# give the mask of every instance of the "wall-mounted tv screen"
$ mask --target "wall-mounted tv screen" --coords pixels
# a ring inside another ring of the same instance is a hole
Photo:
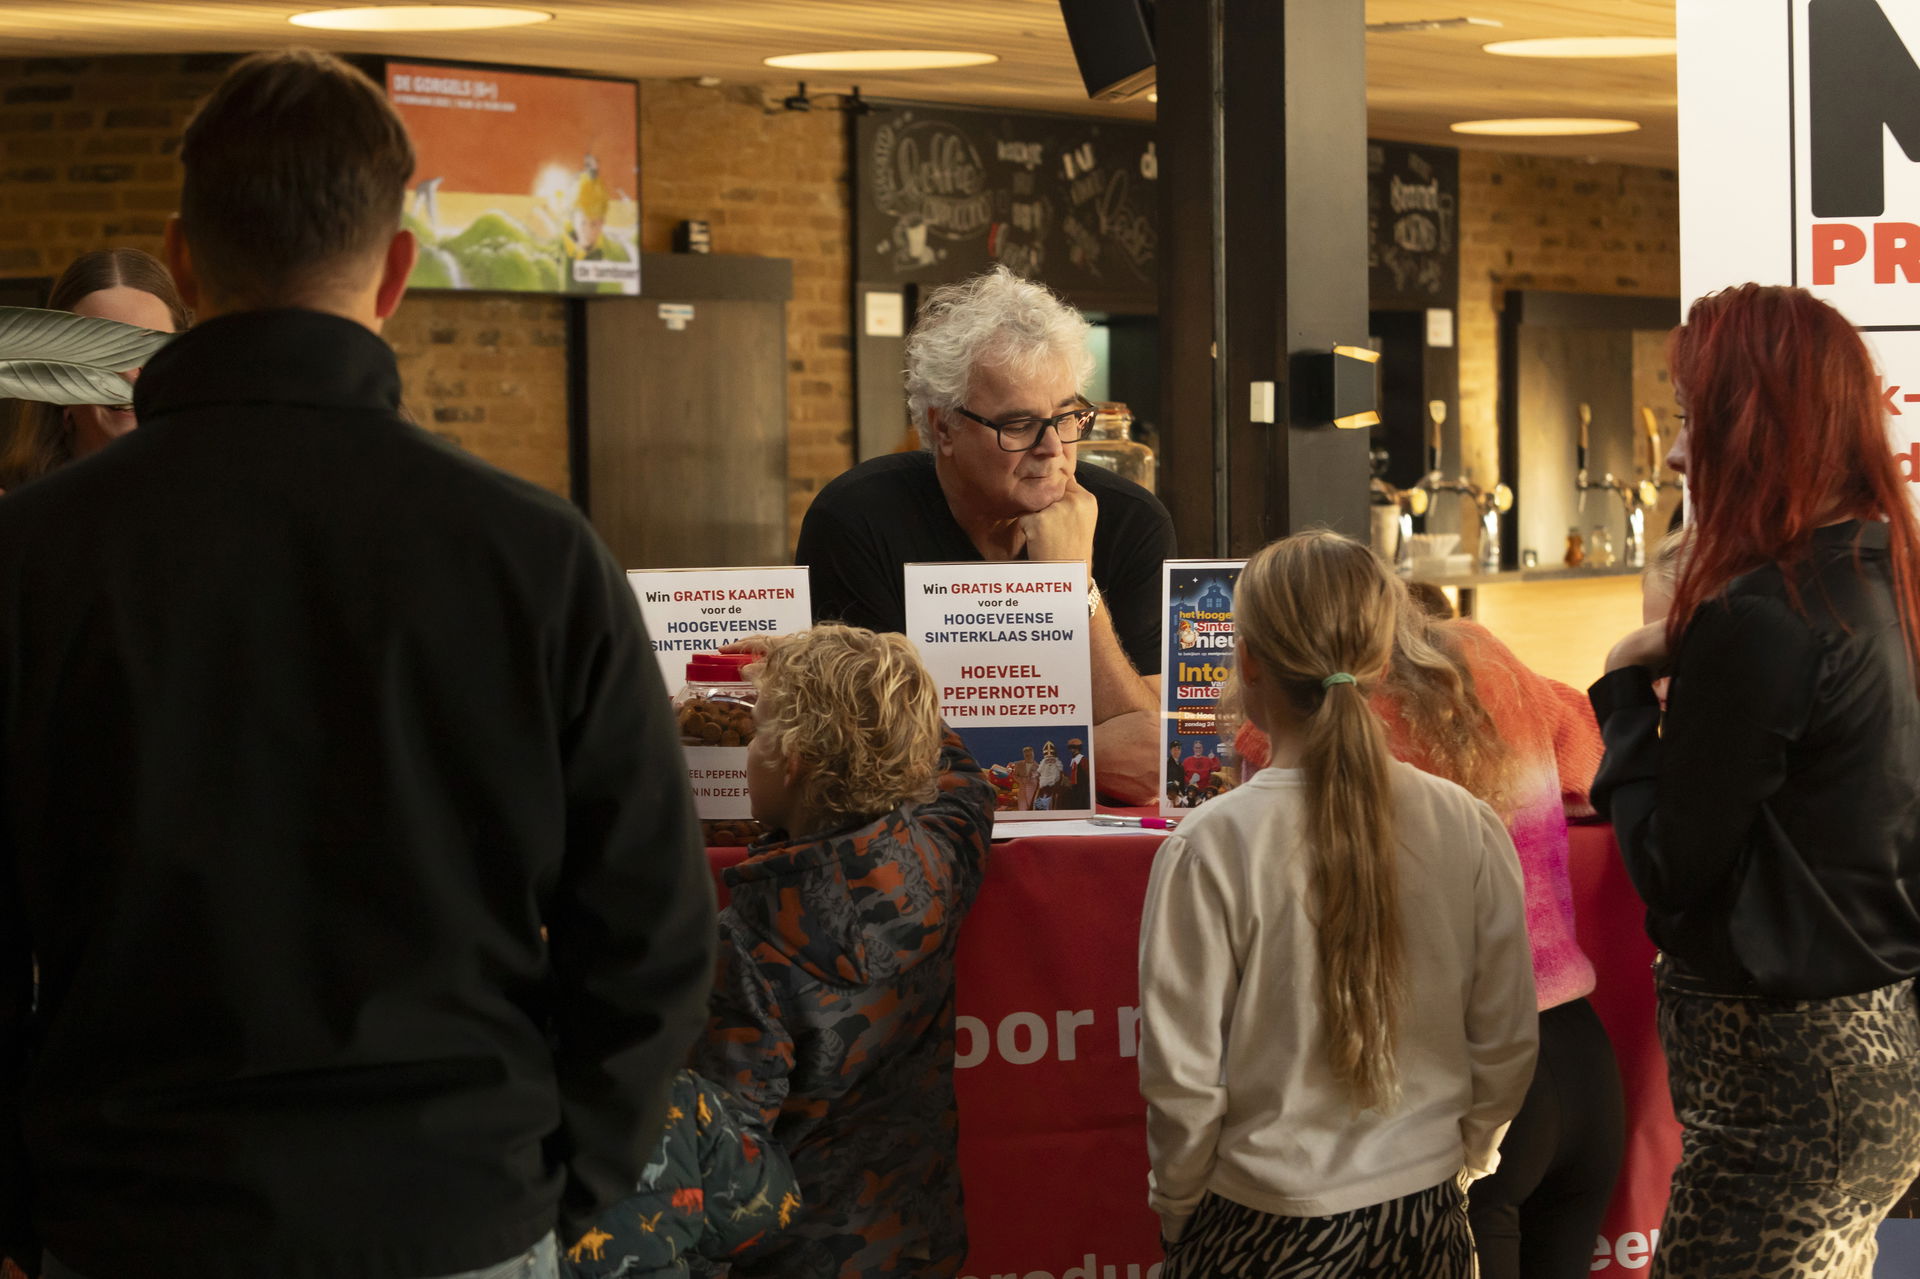
[[[422,250],[409,287],[570,294],[635,294],[639,292],[637,98],[634,82],[551,74],[393,61],[385,66],[387,91],[411,133],[418,158],[405,212],[405,225],[418,237]]]

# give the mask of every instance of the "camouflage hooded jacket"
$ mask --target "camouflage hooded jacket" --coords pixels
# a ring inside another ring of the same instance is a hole
[[[978,891],[992,832],[993,790],[955,735],[947,734],[936,798],[902,807],[873,822],[823,836],[764,842],[726,875],[732,902],[720,917],[721,947],[707,1037],[695,1054],[697,1067],[761,1110],[792,1161],[805,1203],[784,1241],[732,1268],[736,1276],[836,1279],[885,1274],[954,1275],[966,1253],[953,1085],[955,953],[959,928]]]
[[[602,1213],[589,1231],[566,1246],[561,1271],[569,1279],[664,1279],[712,1272],[718,1263],[745,1255],[766,1242],[793,1220],[800,1202],[789,1163],[777,1144],[770,1142],[758,1113],[749,1111],[719,1087],[688,1070],[680,1070],[672,1082],[666,1128],[635,1193]]]

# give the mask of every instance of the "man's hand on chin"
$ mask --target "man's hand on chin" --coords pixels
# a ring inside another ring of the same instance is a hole
[[[1020,517],[1019,524],[1026,541],[1027,558],[1034,561],[1058,560],[1080,560],[1091,564],[1098,513],[1097,498],[1077,483],[1077,479],[1069,470],[1065,489],[1060,498],[1044,509]]]

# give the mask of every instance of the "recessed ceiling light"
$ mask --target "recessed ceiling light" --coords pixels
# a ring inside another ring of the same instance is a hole
[[[1548,58],[1616,58],[1673,56],[1678,42],[1672,37],[1596,36],[1522,39],[1496,41],[1482,46],[1484,53],[1506,56]]]
[[[1596,118],[1547,118],[1488,119],[1457,122],[1450,125],[1452,131],[1465,134],[1507,136],[1562,136],[1625,133],[1640,130],[1640,124],[1631,120]]]
[[[481,5],[447,4],[402,4],[398,5],[375,5],[308,11],[290,16],[288,22],[302,27],[347,31],[404,32],[472,30],[528,25],[548,21],[554,16],[551,12],[528,8]]]
[[[879,49],[834,51],[774,56],[764,59],[764,65],[778,68],[816,71],[880,71],[946,69],[990,64],[999,60],[997,55],[968,51]]]

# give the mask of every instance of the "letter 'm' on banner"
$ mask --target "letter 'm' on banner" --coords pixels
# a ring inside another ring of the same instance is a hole
[[[1891,132],[1909,160],[1920,162],[1920,68],[1876,0],[1810,0],[1808,11],[1808,80],[1811,169],[1811,209],[1816,218],[1878,217],[1885,211],[1883,127]]]

